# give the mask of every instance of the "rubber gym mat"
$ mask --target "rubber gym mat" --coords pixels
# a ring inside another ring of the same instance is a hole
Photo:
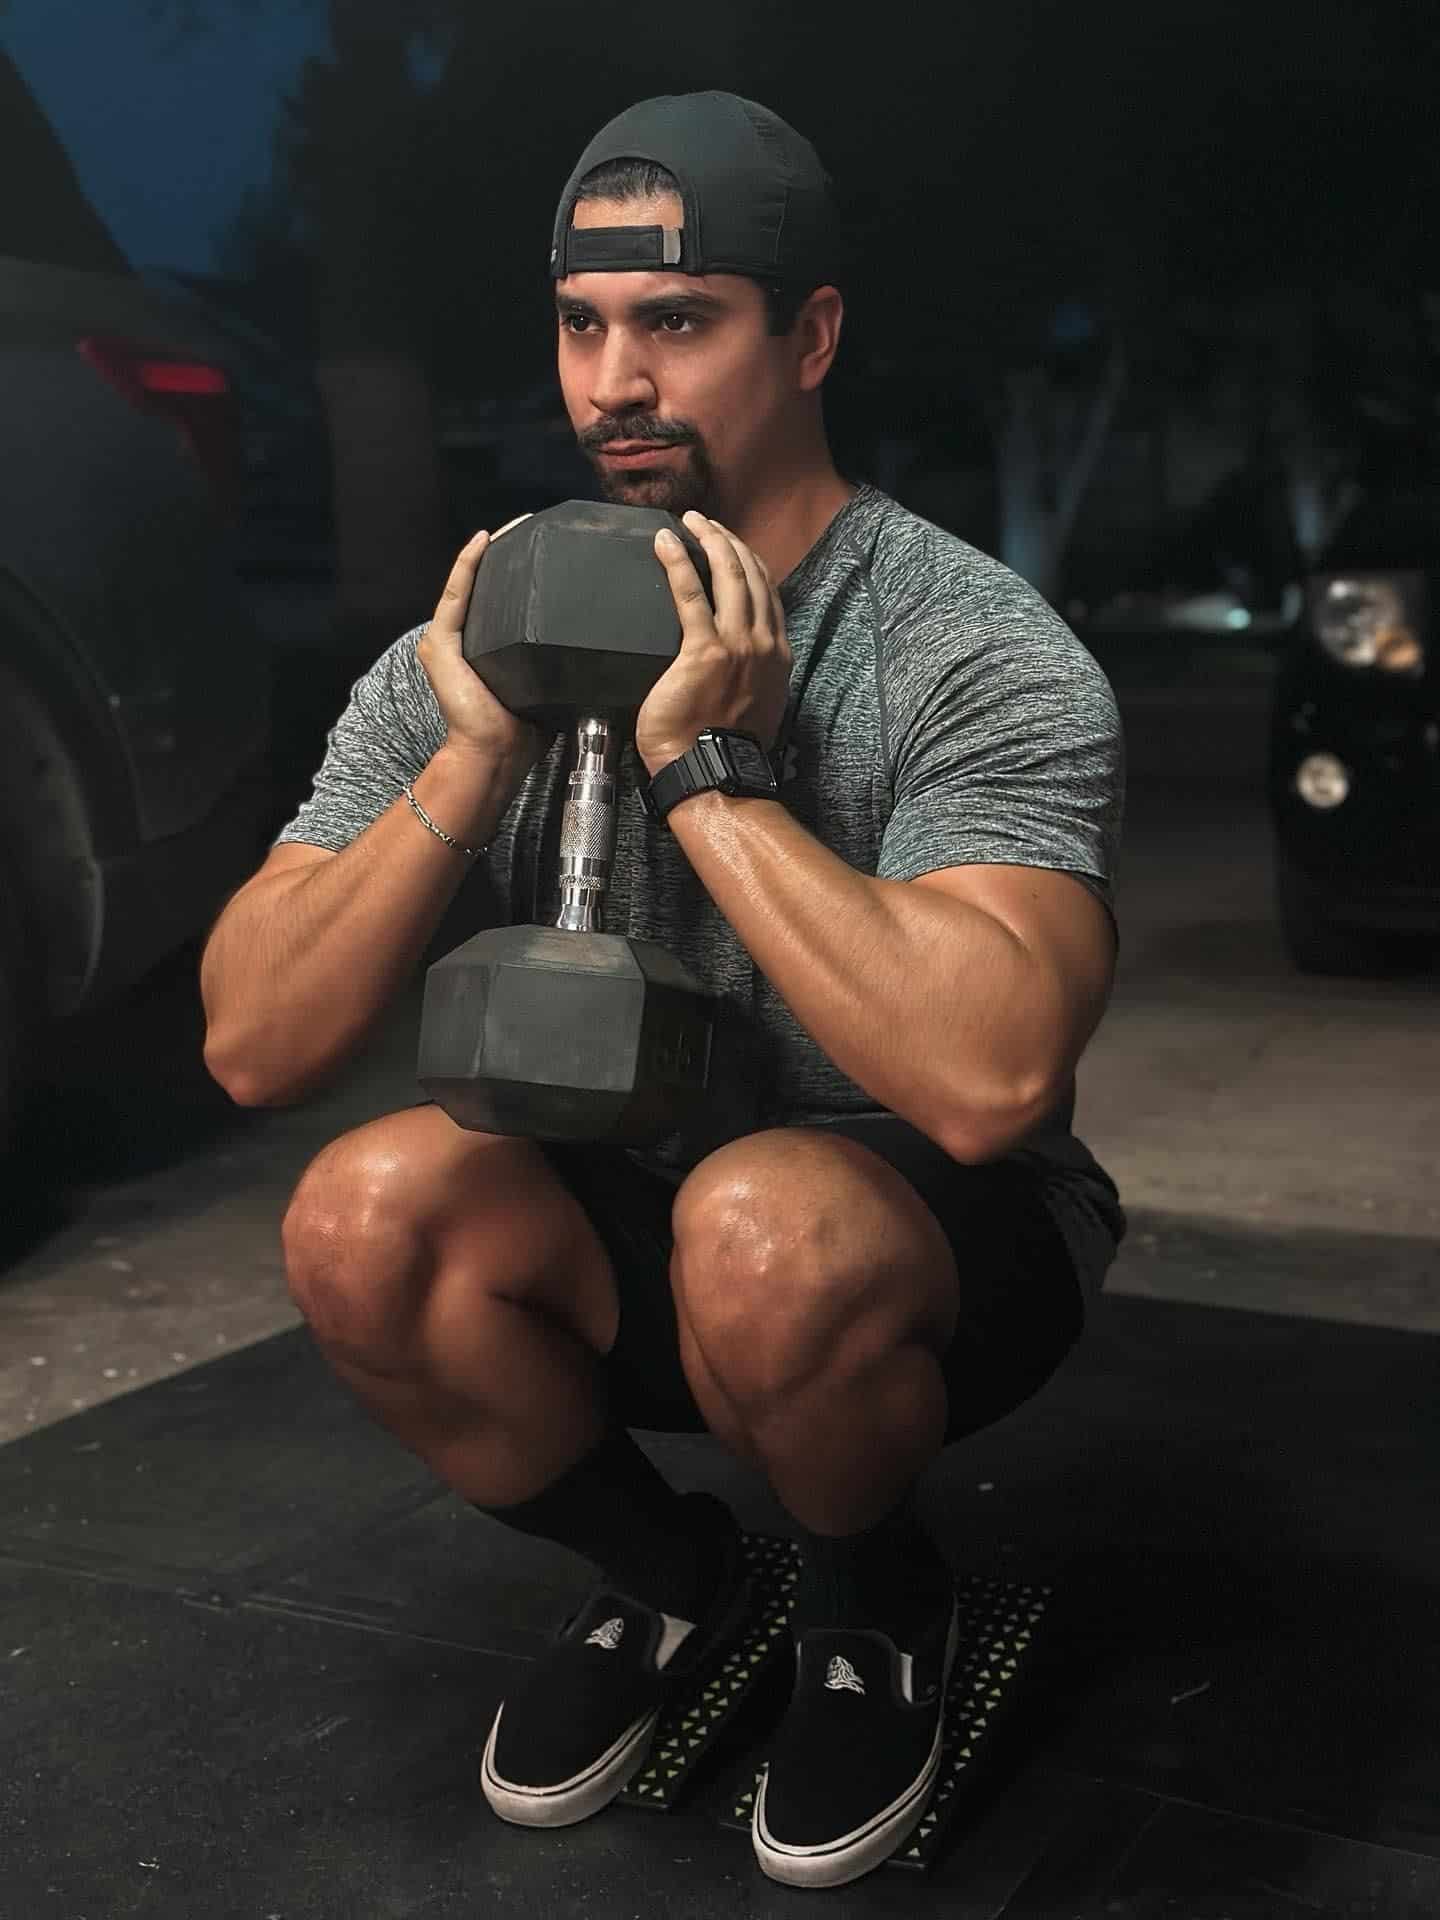
[[[778,1916],[789,1893],[766,1882],[745,1838],[721,1827],[721,1781],[663,1820],[618,1804],[573,1827],[547,1832],[512,1827],[492,1814],[476,1783],[477,1754],[515,1663],[439,1642],[254,1608],[215,1608],[177,1595],[0,1562],[0,1613],[14,1637],[0,1649],[0,1916],[19,1920],[368,1920],[412,1914],[455,1920],[498,1911],[532,1920],[584,1913],[592,1920],[632,1920],[637,1913]],[[845,1910],[897,1919],[933,1913],[948,1920],[990,1920],[1070,1821],[1074,1782],[1040,1768],[1013,1783],[968,1830],[962,1871],[893,1900],[874,1886]]]
[[[647,1905],[733,1911],[740,1879],[754,1913],[780,1911],[725,1816],[730,1779],[693,1783],[670,1820],[634,1819],[624,1806],[541,1843],[487,1819],[473,1782],[487,1711],[586,1577],[582,1564],[531,1541],[513,1555],[353,1406],[297,1333],[128,1395],[0,1448],[0,1914],[18,1920],[229,1915],[208,1894],[232,1887],[236,1915],[367,1916],[373,1909],[467,1913],[505,1899],[516,1912],[630,1914]],[[1115,1296],[1102,1301],[1074,1358],[1026,1408],[948,1451],[926,1474],[920,1506],[953,1566],[1011,1584],[1054,1587],[1044,1624],[1059,1679],[982,1791],[969,1785],[944,1857],[930,1874],[875,1873],[852,1892],[856,1912],[1116,1916],[1215,1911],[1264,1882],[1267,1914],[1407,1916],[1435,1912],[1440,1826],[1440,1543],[1432,1514],[1440,1428],[1436,1339],[1386,1330]],[[680,1486],[704,1480],[758,1533],[753,1475],[701,1438],[655,1436],[654,1455]],[[737,1762],[763,1760],[763,1728]]]
[[[364,1416],[324,1364],[306,1330],[287,1332],[105,1403],[0,1448],[0,1551],[53,1566],[71,1565],[163,1589],[235,1595],[279,1568],[324,1560],[326,1549],[382,1515],[400,1513],[435,1497],[438,1484],[425,1468]]]

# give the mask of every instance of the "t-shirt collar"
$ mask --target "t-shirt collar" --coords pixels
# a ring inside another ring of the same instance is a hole
[[[856,491],[840,508],[817,539],[781,583],[779,590],[782,602],[787,609],[809,586],[813,577],[844,537],[847,529],[874,491],[868,483],[860,482]]]

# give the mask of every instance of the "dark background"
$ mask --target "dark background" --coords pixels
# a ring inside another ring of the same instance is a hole
[[[1348,488],[1427,456],[1435,394],[1436,310],[1426,284],[1438,171],[1433,125],[1440,43],[1427,5],[1315,0],[1303,10],[1266,0],[1119,0],[1102,10],[1026,0],[969,8],[919,3],[893,15],[752,4],[698,11],[544,0],[520,10],[442,0],[123,0],[105,17],[130,16],[130,66],[159,101],[149,152],[117,106],[86,119],[64,76],[84,58],[84,10],[11,0],[0,11],[17,63],[1,77],[0,173],[32,184],[0,199],[0,253],[72,236],[77,257],[96,245],[86,202],[114,197],[131,259],[254,329],[252,378],[239,384],[249,430],[243,564],[260,575],[336,571],[335,632],[370,654],[427,612],[453,551],[476,527],[586,487],[556,394],[545,253],[555,200],[578,150],[610,114],[647,93],[727,86],[770,104],[815,140],[851,214],[860,258],[828,411],[842,465],[1008,560],[1084,626],[1129,596],[1231,587],[1256,610],[1276,605]],[[248,115],[251,166],[215,158]]]

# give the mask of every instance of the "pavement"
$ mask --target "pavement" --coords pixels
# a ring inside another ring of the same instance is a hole
[[[1117,899],[1123,943],[1112,1004],[1080,1067],[1076,1130],[1118,1182],[1132,1226],[1107,1283],[1109,1291],[1394,1328],[1440,1331],[1440,983],[1435,970],[1378,982],[1308,979],[1289,968],[1275,923],[1261,782],[1268,660],[1236,648],[1171,674],[1112,670],[1126,724],[1131,781]],[[197,949],[185,948],[115,1006],[60,1032],[20,1150],[5,1172],[9,1191],[0,1229],[0,1442],[297,1324],[285,1285],[278,1224],[307,1162],[332,1138],[419,1097],[412,1073],[423,980],[417,979],[334,1084],[297,1109],[238,1110],[204,1072]]]

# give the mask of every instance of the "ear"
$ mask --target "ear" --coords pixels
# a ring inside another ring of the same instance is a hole
[[[808,393],[818,389],[828,374],[840,342],[844,313],[843,297],[834,286],[823,286],[813,291],[798,312],[794,332],[797,355],[797,371],[800,390]]]

